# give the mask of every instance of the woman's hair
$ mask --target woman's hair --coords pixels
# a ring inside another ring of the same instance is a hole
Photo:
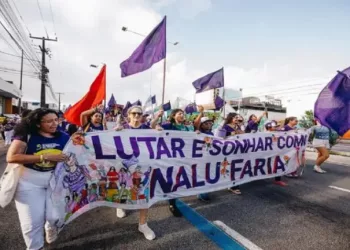
[[[40,127],[37,126],[40,125],[42,118],[48,114],[55,114],[58,118],[58,114],[55,110],[51,109],[44,108],[40,108],[31,112],[25,117],[15,126],[14,131],[14,137],[25,137],[28,135],[36,134],[40,131]],[[59,136],[61,132],[57,131],[53,134],[56,136]]]
[[[180,112],[184,113],[185,112],[181,109],[174,109],[170,114],[169,119],[170,123],[176,123],[175,119],[175,115]]]
[[[24,110],[21,115],[22,119],[28,116],[31,111],[32,110]]]
[[[233,118],[238,115],[236,114],[238,113],[229,113],[226,118],[224,124],[224,125],[229,124],[231,123]]]
[[[68,127],[67,131],[70,136],[71,136],[78,131],[78,129],[77,125],[73,124],[69,124]]]
[[[287,125],[289,122],[297,119],[297,117],[287,117],[285,120],[284,125]]]
[[[130,114],[133,109],[138,109],[142,112],[140,113],[143,113],[143,110],[141,106],[136,105],[131,107],[127,110],[127,115],[131,115]]]
[[[249,116],[248,122],[252,120],[252,118],[256,115],[253,114]]]
[[[97,113],[101,114],[103,120],[104,115],[103,112],[96,110],[92,113],[92,114],[88,116],[87,121],[88,121],[87,123],[83,125],[83,130],[85,130],[89,125],[90,127],[91,121],[91,117],[95,115]]]

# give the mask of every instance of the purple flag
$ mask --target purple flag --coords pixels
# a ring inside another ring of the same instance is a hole
[[[222,67],[220,70],[210,73],[205,76],[198,79],[192,83],[194,88],[196,89],[196,93],[200,93],[211,89],[219,88],[224,86],[224,71]]]
[[[314,113],[315,118],[319,120],[321,124],[332,129],[342,136],[350,129],[350,67],[349,67],[336,75],[327,85],[320,93],[317,100],[315,104]]]
[[[190,114],[195,113],[193,112],[197,112],[197,108],[195,103],[192,103],[188,104],[185,108],[185,113]]]
[[[152,104],[156,104],[156,96],[155,95],[151,97],[151,102]]]
[[[164,18],[152,31],[143,41],[132,54],[129,58],[120,64],[121,72],[122,70],[121,76],[126,77],[138,73],[142,72],[150,68],[154,64],[158,62],[166,57],[166,15]]]
[[[142,104],[140,100],[138,100],[132,104],[130,105],[133,106],[142,106]]]
[[[122,115],[125,117],[127,117],[127,112],[130,107],[132,107],[132,104],[128,101],[124,107],[122,111]]]
[[[171,110],[171,106],[170,101],[167,103],[163,104],[163,106],[162,106],[164,111],[166,111]]]
[[[214,102],[215,103],[215,107],[217,111],[218,110],[222,108],[224,106],[225,102],[221,97],[217,95]]]
[[[114,107],[116,105],[116,101],[113,94],[112,93],[110,100],[108,102],[108,107]]]

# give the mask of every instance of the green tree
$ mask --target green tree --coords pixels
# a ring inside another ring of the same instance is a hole
[[[314,125],[313,121],[314,119],[314,115],[313,110],[307,110],[304,115],[299,121],[299,125],[303,128],[309,128],[313,126]]]

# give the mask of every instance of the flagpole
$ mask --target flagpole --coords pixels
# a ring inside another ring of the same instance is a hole
[[[165,94],[165,90],[166,74],[166,57],[164,58],[163,67],[163,82],[162,97],[162,105],[164,105]]]
[[[223,109],[224,119],[226,117],[225,114],[226,101],[225,98],[225,86],[223,89],[223,95],[224,105]]]

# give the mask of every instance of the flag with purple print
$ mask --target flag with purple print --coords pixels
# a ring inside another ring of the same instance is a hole
[[[132,107],[132,104],[128,101],[124,107],[122,111],[122,115],[125,117],[127,117],[127,112],[130,107]]]
[[[156,104],[156,95],[155,95],[151,97],[151,102],[152,104]]]
[[[133,106],[142,106],[142,102],[139,100],[137,100],[137,101],[130,105]]]
[[[124,61],[120,64],[121,72],[121,76],[126,77],[138,73],[142,72],[152,67],[152,65],[158,62],[166,57],[166,15],[163,20],[159,23],[137,48],[128,59]]]
[[[342,136],[350,129],[350,66],[348,68],[342,71],[338,71],[337,75],[333,78],[321,92],[318,97],[315,104],[314,113],[315,118],[320,121],[321,124],[332,129]]]
[[[196,89],[196,93],[200,93],[211,89],[219,88],[224,86],[224,70],[222,67],[220,70],[210,73],[205,76],[198,79],[192,83],[194,88]]]
[[[195,103],[192,103],[188,104],[185,108],[185,113],[187,114],[191,114],[195,112],[197,112],[197,107]]]
[[[216,110],[218,110],[222,108],[224,106],[225,102],[221,97],[217,95],[214,101]]]
[[[114,107],[116,105],[116,101],[113,94],[112,93],[110,100],[108,102],[108,107]]]
[[[170,101],[167,103],[163,104],[162,109],[163,107],[164,112],[165,111],[171,110],[171,106]]]

